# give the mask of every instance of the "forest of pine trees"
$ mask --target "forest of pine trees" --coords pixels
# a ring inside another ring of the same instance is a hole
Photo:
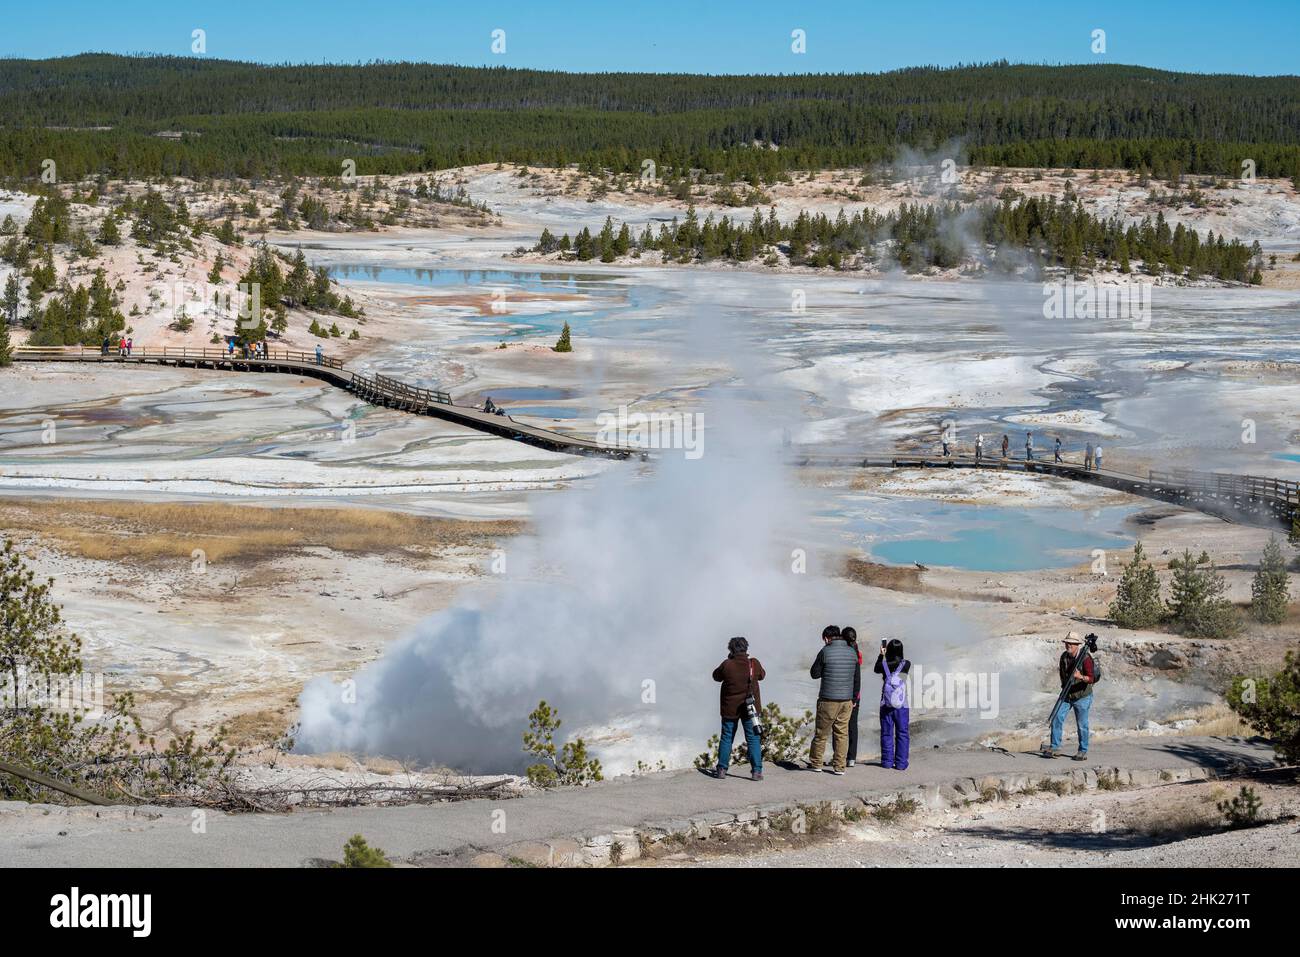
[[[1028,263],[1039,268],[1057,266],[1077,275],[1108,266],[1125,273],[1138,269],[1148,275],[1170,274],[1188,278],[1207,277],[1236,282],[1258,282],[1259,248],[1209,233],[1204,237],[1180,224],[1171,228],[1161,213],[1130,225],[1117,218],[1102,219],[1087,212],[1078,201],[1014,197],[1007,195],[1001,201],[973,205],[905,203],[895,212],[880,213],[869,209],[847,216],[843,210],[834,218],[804,211],[792,222],[779,222],[772,208],[766,217],[757,209],[748,223],[709,214],[702,222],[692,206],[683,220],[661,225],[656,233],[648,225],[639,236],[609,219],[596,234],[585,227],[573,237],[544,231],[533,251],[586,261],[612,262],[626,254],[658,250],[666,260],[685,264],[718,260],[749,262],[780,248],[792,264],[840,269],[895,264],[907,270],[956,267],[972,261],[1009,271]]]
[[[190,176],[337,175],[342,159],[355,159],[358,174],[412,172],[499,161],[558,167],[574,163],[634,174],[648,156],[663,173],[704,169],[732,181],[771,182],[790,170],[868,165],[893,158],[898,147],[950,151],[957,162],[991,165],[1129,168],[1165,178],[1188,172],[1240,176],[1242,160],[1252,159],[1259,177],[1300,177],[1300,78],[1181,74],[1121,65],[1030,66],[1005,64],[900,70],[881,74],[762,76],[592,74],[403,63],[357,65],[271,66],[198,58],[136,57],[90,54],[51,60],[0,60],[0,177],[31,178],[53,157],[63,182],[100,173],[123,177]],[[160,131],[181,131],[181,138],[159,138]]]

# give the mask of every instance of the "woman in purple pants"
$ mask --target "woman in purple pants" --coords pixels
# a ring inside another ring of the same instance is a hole
[[[880,653],[875,664],[874,671],[882,675],[883,681],[880,709],[881,735],[881,763],[883,767],[903,770],[907,769],[909,754],[909,714],[905,676],[910,672],[910,662],[904,656],[903,643],[897,639],[890,639],[887,643],[882,640]]]

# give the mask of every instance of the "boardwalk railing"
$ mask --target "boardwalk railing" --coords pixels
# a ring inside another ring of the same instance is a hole
[[[1300,482],[1259,476],[1180,470],[1150,470],[1144,476],[1111,469],[1086,469],[1083,464],[1069,461],[1055,462],[1050,455],[1032,460],[988,454],[977,460],[973,455],[959,454],[945,457],[918,453],[846,453],[796,456],[794,463],[802,466],[907,469],[969,469],[1022,472],[1063,477],[1197,510],[1233,522],[1290,530],[1300,514]]]
[[[378,374],[369,376],[353,372],[353,388],[358,394],[369,393],[390,398],[397,406],[424,407],[434,403],[448,405],[453,404],[450,395],[445,392],[414,387],[395,379]]]
[[[232,351],[224,347],[133,347],[129,353],[120,351],[115,345],[106,352],[99,348],[80,346],[22,346],[15,349],[15,359],[74,358],[104,361],[158,359],[172,360],[289,362],[316,365],[340,370],[344,367],[341,359],[322,354],[319,363],[314,352],[283,350],[268,350],[266,355],[247,353],[239,349]]]
[[[1237,513],[1249,515],[1271,513],[1285,526],[1289,528],[1300,510],[1300,482],[1269,477],[1228,473],[1213,473],[1181,470],[1150,470],[1149,483],[1171,501],[1230,517]]]
[[[339,358],[314,353],[271,349],[266,356],[253,356],[223,348],[139,347],[127,354],[77,346],[71,347],[18,347],[14,356],[17,360],[179,365],[246,371],[281,371],[321,378],[372,403],[414,413],[434,416],[474,429],[552,450],[625,458],[631,456],[644,457],[646,450],[602,444],[593,440],[521,423],[506,415],[489,414],[476,408],[455,405],[447,392],[413,386],[388,376],[347,371]],[[1055,462],[1048,452],[1033,460],[999,456],[995,450],[979,459],[963,454],[945,457],[915,453],[820,453],[795,457],[795,465],[848,466],[871,468],[947,468],[1018,471],[1064,477],[1194,509],[1232,521],[1291,528],[1300,510],[1300,482],[1260,476],[1178,470],[1150,470],[1145,476],[1108,469],[1088,469],[1076,462]]]
[[[126,353],[113,346],[106,352],[96,347],[21,347],[15,350],[14,358],[21,361],[80,362],[135,366],[154,365],[188,366],[232,371],[281,372],[320,378],[373,404],[433,416],[486,433],[524,442],[547,450],[619,458],[642,454],[640,450],[601,443],[587,438],[518,422],[508,415],[489,414],[477,408],[456,405],[447,392],[417,387],[378,373],[368,374],[348,371],[340,358],[308,352],[271,349],[264,355],[221,347],[202,348],[180,347],[136,347]]]

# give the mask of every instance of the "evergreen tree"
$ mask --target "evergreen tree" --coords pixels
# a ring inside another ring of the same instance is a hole
[[[1224,594],[1226,586],[1222,577],[1212,565],[1206,552],[1195,558],[1189,550],[1185,550],[1183,556],[1170,561],[1170,568],[1173,573],[1169,608],[1171,623],[1182,632],[1196,637],[1223,638],[1235,634],[1239,627],[1234,608]]]
[[[1109,607],[1109,617],[1122,627],[1132,629],[1151,628],[1163,619],[1165,611],[1160,594],[1160,582],[1154,567],[1146,560],[1141,542],[1135,542],[1132,560],[1125,567],[1118,586],[1116,597]]]
[[[9,330],[7,321],[0,321],[0,367],[5,367],[11,364],[13,357]]]
[[[570,336],[570,327],[566,320],[564,324],[561,334],[556,344],[553,348],[553,352],[568,353],[572,352],[572,346]]]
[[[290,272],[286,280],[286,297],[291,305],[297,305],[306,301],[312,289],[313,276],[302,250],[300,247],[296,252]]]
[[[223,280],[222,274],[225,264],[224,257],[219,250],[206,280],[213,285],[219,285]]]
[[[103,220],[96,239],[101,245],[112,246],[120,245],[121,237],[115,213],[110,212]]]
[[[231,219],[227,218],[218,229],[215,234],[216,238],[224,245],[233,246],[240,244],[240,238],[235,229]]]
[[[21,283],[16,270],[11,272],[6,281],[3,292],[0,296],[0,311],[3,315],[3,319],[6,324],[16,323],[18,319],[18,311],[21,301],[22,290]]]
[[[1274,537],[1270,536],[1252,583],[1251,613],[1259,622],[1273,624],[1281,623],[1286,617],[1290,599],[1289,590],[1289,577],[1281,548]]]
[[[1286,656],[1283,668],[1273,676],[1256,679],[1236,678],[1227,695],[1229,706],[1257,732],[1271,741],[1277,758],[1284,764],[1300,763],[1300,656],[1291,650]]]

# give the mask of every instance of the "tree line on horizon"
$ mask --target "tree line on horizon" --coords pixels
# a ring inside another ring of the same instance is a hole
[[[790,170],[857,166],[892,161],[908,150],[944,153],[960,163],[1038,167],[1094,167],[1142,170],[1163,178],[1188,173],[1238,176],[1249,159],[1260,177],[1300,177],[1300,78],[1181,74],[1120,65],[1035,66],[1001,63],[944,69],[920,68],[877,74],[750,76],[561,72],[394,63],[347,66],[273,66],[206,59],[88,55],[48,60],[0,60],[0,177],[34,178],[46,158],[56,159],[62,181],[100,174],[126,177],[336,175],[343,159],[354,159],[359,175],[418,172],[492,161],[560,167],[579,162],[617,173],[637,173],[648,157],[662,170],[701,170],[756,184],[775,181]]]

